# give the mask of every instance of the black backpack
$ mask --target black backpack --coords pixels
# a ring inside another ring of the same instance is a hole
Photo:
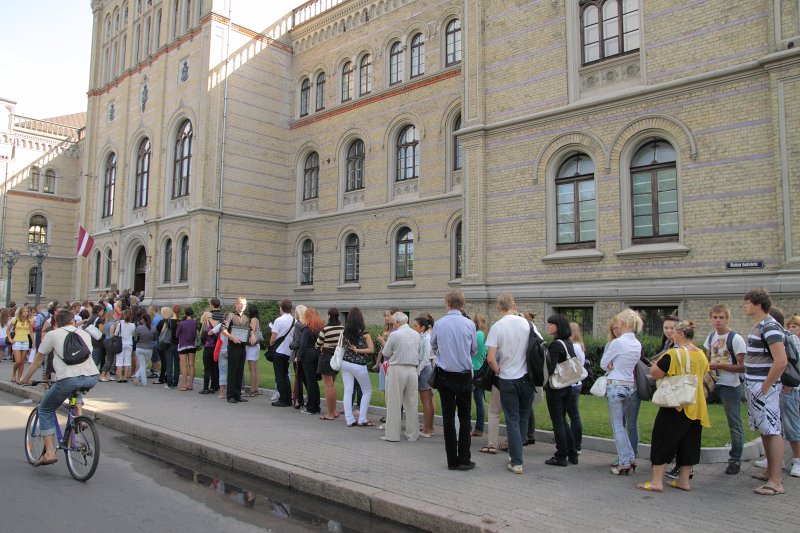
[[[536,332],[532,323],[528,322],[530,327],[528,342],[526,350],[526,360],[529,379],[533,382],[534,386],[539,387],[543,387],[547,382],[555,367],[551,362],[547,345],[543,339]]]
[[[64,342],[62,359],[66,365],[76,365],[84,362],[90,357],[92,353],[80,335],[75,331],[69,331]]]

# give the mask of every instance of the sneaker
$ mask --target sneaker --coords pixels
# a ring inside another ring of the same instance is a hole
[[[679,470],[681,469],[677,466],[674,467],[674,468],[670,470],[665,472],[665,477],[672,479],[678,479],[679,475]]]
[[[757,467],[758,468],[767,468],[767,460],[766,458],[762,458],[753,462],[753,466]]]
[[[735,475],[739,473],[740,471],[740,464],[734,461],[729,461],[728,465],[725,471],[726,474],[731,475]]]
[[[272,396],[271,399],[272,401],[276,401],[280,399],[280,394],[279,392],[275,392]]]
[[[794,477],[800,477],[800,459],[796,458],[792,460],[792,466],[790,471],[790,475]]]
[[[523,466],[521,465],[513,465],[509,463],[506,468],[511,472],[515,474],[523,474]]]

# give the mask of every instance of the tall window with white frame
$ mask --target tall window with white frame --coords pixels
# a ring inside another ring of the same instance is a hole
[[[364,143],[360,138],[352,142],[348,150],[347,159],[347,167],[346,190],[347,192],[364,189],[364,168],[365,156]]]
[[[163,282],[166,284],[171,283],[172,261],[173,249],[172,240],[168,238],[165,244],[164,249],[163,278]]]
[[[462,228],[462,222],[460,221],[456,224],[453,236],[453,263],[452,274],[454,279],[458,279],[462,278],[463,272],[463,251]]]
[[[342,66],[341,83],[341,101],[344,102],[349,101],[352,97],[352,93],[354,81],[354,68],[352,62],[348,61]]]
[[[351,233],[347,238],[345,244],[345,269],[344,282],[349,283],[358,282],[360,273],[360,242],[358,237],[355,233]]]
[[[396,148],[397,158],[396,181],[402,181],[419,177],[419,137],[415,125],[409,125],[404,128],[399,135]]]
[[[579,153],[571,156],[564,161],[559,168],[556,177],[556,213],[557,235],[557,249],[594,248],[596,240],[596,199],[593,161],[585,154]]]
[[[323,72],[317,75],[316,82],[316,111],[324,110],[325,106],[325,73]]]
[[[112,153],[107,157],[104,175],[104,181],[102,207],[102,218],[108,218],[113,216],[114,208],[116,173],[117,158],[115,153]]]
[[[28,294],[33,295],[41,292],[41,290],[37,291],[37,287],[39,280],[38,272],[40,267],[34,266],[29,269],[28,284]]]
[[[300,95],[300,117],[308,115],[309,111],[310,86],[310,82],[308,78],[304,78],[301,84]]]
[[[94,270],[94,287],[99,289],[101,278],[101,254],[99,250],[95,253]]]
[[[35,215],[30,218],[28,237],[28,244],[37,243],[43,244],[47,243],[47,234],[48,224],[46,218],[41,215]]]
[[[305,158],[303,181],[303,201],[314,199],[318,197],[319,177],[319,157],[317,152],[313,152]]]
[[[40,168],[37,166],[32,166],[29,171],[28,184],[28,190],[35,191],[39,191],[40,181]]]
[[[639,243],[677,241],[679,232],[676,155],[674,148],[666,141],[660,139],[649,142],[639,148],[632,159],[630,171],[631,179],[633,241]]]
[[[418,33],[412,38],[411,45],[411,71],[410,75],[412,79],[425,73],[425,47],[424,38],[422,33]]]
[[[372,88],[372,64],[370,55],[366,54],[361,58],[359,68],[359,75],[360,97],[370,93]]]
[[[45,174],[43,186],[43,193],[54,194],[55,192],[56,178],[56,174],[54,169],[50,168],[45,171]]]
[[[580,0],[581,27],[583,64],[589,64],[638,50],[640,46],[639,23],[639,0]]]
[[[105,286],[110,289],[112,282],[112,269],[113,261],[112,250],[108,249],[106,253]]]
[[[448,23],[445,34],[446,48],[446,66],[450,66],[460,62],[462,53],[461,32],[461,23],[459,19],[454,19]]]
[[[313,243],[310,239],[306,239],[302,244],[301,255],[301,280],[300,278],[301,285],[313,285],[314,279],[314,247]]]
[[[189,263],[189,240],[188,236],[183,236],[180,242],[180,253],[179,270],[178,283],[188,283]]]
[[[390,85],[402,82],[404,65],[403,56],[403,47],[400,42],[396,42],[390,47],[389,62],[389,67],[390,75],[389,77]]]
[[[190,166],[191,160],[192,139],[193,135],[192,126],[190,120],[185,120],[178,129],[174,149],[174,156],[173,185],[172,198],[184,197],[189,195]]]
[[[403,227],[396,233],[395,248],[395,280],[400,281],[413,279],[414,249],[414,236],[412,231],[407,227]]]
[[[454,135],[453,136],[453,170],[457,171],[462,169],[462,143],[460,137],[454,133],[461,129],[461,115],[459,114],[454,123],[453,128]]]
[[[152,154],[151,143],[147,137],[140,142],[137,154],[134,197],[134,209],[142,208],[147,206],[148,202],[149,180],[151,152]]]

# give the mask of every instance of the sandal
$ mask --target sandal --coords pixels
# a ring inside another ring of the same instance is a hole
[[[319,417],[320,420],[331,421],[335,420],[335,418],[333,417],[329,417],[326,415],[324,415]]]
[[[38,460],[33,463],[33,466],[36,467],[51,465],[57,462],[59,460],[56,458],[48,460],[44,459],[44,455],[42,455],[42,457]]]
[[[494,446],[485,446],[479,449],[480,453],[495,454],[498,452]]]
[[[689,488],[681,486],[678,482],[678,480],[673,480],[668,483],[670,487],[678,489],[684,491],[691,491],[691,490],[690,486]]]
[[[770,496],[779,495],[785,494],[785,491],[782,487],[780,490],[765,484],[753,490],[754,493],[758,495]]]
[[[496,448],[499,449],[501,451],[507,451],[509,450],[507,442],[503,444],[501,444]]]
[[[648,481],[648,482],[637,484],[637,489],[653,492],[663,492],[663,488],[658,488],[653,486],[651,482]]]
[[[187,387],[182,386],[177,389],[180,391],[186,391],[190,389],[185,388]]]
[[[755,479],[763,481],[769,481],[769,477],[766,471],[760,471],[762,472],[757,472],[751,475],[752,478]]]
[[[358,426],[363,427],[374,427],[375,425],[375,424],[369,421],[368,421],[364,423],[359,423]]]

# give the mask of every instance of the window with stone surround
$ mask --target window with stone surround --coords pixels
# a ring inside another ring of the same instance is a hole
[[[112,276],[113,258],[112,251],[109,247],[106,251],[105,257],[106,255],[105,285],[107,288],[111,288]]]
[[[178,279],[179,283],[188,283],[189,257],[189,240],[188,236],[183,236],[180,242],[180,250],[179,273]]]
[[[462,169],[462,164],[463,160],[462,153],[462,145],[460,137],[454,134],[453,135],[453,170],[457,171]],[[459,114],[456,119],[453,126],[453,133],[461,129],[461,115]]]
[[[366,54],[361,58],[359,68],[359,75],[360,97],[370,93],[372,89],[372,64],[370,55]]]
[[[101,272],[101,255],[100,251],[95,252],[94,271],[94,288],[100,288]]]
[[[325,73],[323,72],[317,75],[316,82],[316,111],[324,110],[325,106]]]
[[[453,233],[452,252],[452,267],[451,272],[453,280],[462,278],[463,272],[463,249],[462,226],[462,222],[460,221],[455,225],[455,229]]]
[[[630,170],[632,209],[632,240],[634,244],[677,241],[679,233],[679,222],[676,155],[673,146],[664,140],[658,139],[647,142],[636,151],[631,161]]]
[[[419,136],[415,126],[409,125],[404,128],[399,134],[396,147],[397,154],[396,181],[402,181],[419,177],[419,156]]]
[[[593,162],[586,154],[578,153],[567,158],[560,166],[556,176],[556,201],[557,249],[594,248],[596,239],[596,197]]]
[[[301,272],[300,285],[313,285],[314,279],[314,247],[313,242],[309,239],[305,239],[301,248]]]
[[[56,181],[56,173],[54,169],[48,168],[45,172],[43,187],[43,193],[53,194],[55,193]]]
[[[364,170],[365,154],[364,143],[360,138],[352,142],[348,150],[347,161],[346,192],[363,189],[364,187]]]
[[[173,247],[171,239],[167,239],[164,248],[163,279],[163,283],[167,284],[172,282],[171,281]]]
[[[404,61],[403,58],[403,48],[404,48],[400,42],[395,42],[390,46],[389,63],[389,81],[390,85],[402,82],[403,78]]]
[[[28,239],[27,241],[29,244],[34,243],[39,243],[43,244],[47,243],[47,236],[48,224],[46,218],[41,215],[35,215],[30,218],[29,224]]]
[[[349,283],[358,282],[360,273],[360,242],[358,236],[354,233],[352,233],[347,236],[345,243],[344,268],[344,282]]]
[[[655,337],[662,337],[663,333],[663,322],[669,317],[678,315],[678,304],[660,304],[658,305],[630,305],[630,308],[637,312],[641,317],[643,321],[643,327],[642,334]]]
[[[572,306],[568,307],[553,307],[553,311],[557,314],[563,315],[570,322],[575,322],[580,326],[582,334],[585,336],[593,334],[593,314],[594,308],[586,306]]]
[[[312,152],[305,158],[303,177],[303,201],[318,198],[319,176],[319,157],[317,152]]]
[[[113,215],[114,207],[117,162],[116,153],[111,153],[107,158],[105,167],[102,206],[102,218],[108,218]]]
[[[304,78],[301,84],[300,95],[300,113],[299,113],[301,117],[308,115],[309,111],[310,85],[308,78]]]
[[[638,50],[640,46],[639,23],[639,0],[579,0],[580,6],[582,61],[585,65]]]
[[[459,19],[454,19],[448,23],[445,34],[446,58],[445,65],[450,66],[460,62],[462,53],[461,32],[461,23]]]
[[[410,76],[413,78],[424,74],[425,70],[425,47],[424,38],[422,33],[418,33],[412,37],[410,50],[411,52],[410,62],[411,70]]]
[[[352,62],[348,61],[343,65],[341,73],[341,101],[344,102],[348,101],[352,98],[352,94],[354,82],[354,68]]]
[[[40,168],[36,166],[32,166],[29,171],[28,182],[28,190],[35,191],[39,191],[40,181]]]
[[[191,155],[193,132],[190,120],[185,120],[178,129],[175,141],[172,196],[173,199],[188,196],[189,190]]]
[[[26,294],[32,295],[37,294],[37,286],[38,286],[40,277],[39,276],[39,266],[34,266],[29,269],[28,284],[28,293]],[[41,295],[41,288],[38,292]]]
[[[409,228],[404,226],[397,231],[396,236],[394,250],[395,257],[394,280],[399,281],[409,280],[413,279],[414,247],[414,237],[413,233]]]
[[[135,182],[134,185],[134,209],[142,208],[147,206],[148,202],[150,163],[152,152],[151,143],[147,137],[140,142],[137,153]]]

